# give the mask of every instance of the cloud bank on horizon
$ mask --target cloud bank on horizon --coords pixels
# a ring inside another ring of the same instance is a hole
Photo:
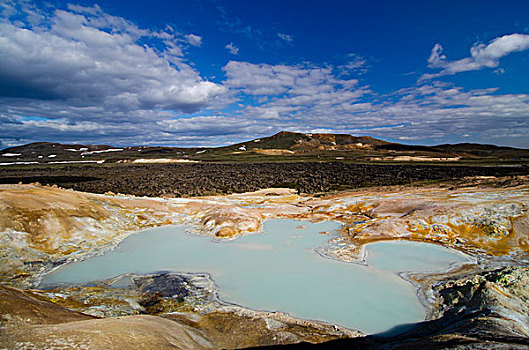
[[[427,35],[418,47],[407,53],[417,61],[413,72],[403,70],[405,57],[391,61],[383,51],[370,50],[365,38],[354,45],[334,43],[335,53],[321,53],[325,40],[318,44],[318,34],[308,33],[303,20],[282,22],[277,17],[273,23],[254,22],[226,4],[206,3],[204,13],[213,20],[190,16],[185,25],[161,21],[154,24],[140,24],[138,20],[105,9],[94,3],[54,5],[25,1],[0,1],[0,148],[37,141],[127,145],[151,144],[189,146],[213,146],[265,136],[281,131],[351,133],[407,143],[424,144],[456,142],[480,142],[529,147],[529,86],[518,83],[529,59],[529,35],[522,32],[488,36],[489,40],[472,40],[469,45],[450,46],[454,41],[431,40]],[[312,26],[324,25],[308,20]],[[433,47],[430,52],[419,48]],[[463,58],[453,59],[460,52]]]

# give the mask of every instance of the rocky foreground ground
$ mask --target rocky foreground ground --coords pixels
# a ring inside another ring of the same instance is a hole
[[[303,347],[316,342],[319,347],[394,348],[527,348],[529,332],[528,304],[529,292],[529,178],[521,176],[501,178],[469,178],[443,186],[401,187],[378,188],[316,197],[298,194],[292,189],[273,189],[237,195],[193,198],[151,198],[92,194],[38,185],[0,185],[0,319],[1,323],[0,344],[8,348],[209,348],[238,348],[284,344]],[[132,281],[120,289],[110,286],[117,281],[106,281],[76,286],[65,286],[52,290],[36,290],[40,276],[55,267],[75,259],[83,259],[111,248],[138,229],[169,224],[190,224],[197,233],[233,239],[240,235],[261,232],[263,221],[275,218],[291,218],[315,221],[334,220],[344,225],[339,235],[333,239],[324,253],[334,258],[349,261],[362,259],[362,245],[379,240],[403,239],[443,244],[473,256],[477,262],[453,271],[431,275],[413,274],[407,277],[421,287],[420,294],[428,307],[427,319],[401,334],[390,336],[364,336],[357,332],[322,323],[301,320],[279,313],[259,312],[224,303],[216,297],[215,285],[206,276],[173,274],[130,275],[119,277]]]
[[[529,168],[522,165],[505,167],[484,166],[416,165],[384,165],[349,163],[319,163],[315,162],[297,163],[215,163],[128,165],[120,164],[93,166],[54,166],[22,167],[15,169],[4,167],[0,170],[0,183],[15,184],[21,182],[25,184],[37,182],[87,192],[98,193],[113,192],[141,196],[162,197],[183,197],[250,192],[266,188],[288,187],[296,190],[300,193],[310,194],[340,190],[377,186],[406,185],[417,182],[435,182],[462,179],[467,177],[486,176],[503,177],[529,174]]]

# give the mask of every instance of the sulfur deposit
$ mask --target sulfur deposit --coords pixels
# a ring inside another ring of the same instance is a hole
[[[3,286],[0,293],[2,331],[0,343],[10,348],[52,346],[72,344],[100,347],[104,344],[118,344],[129,336],[117,334],[125,330],[137,335],[138,344],[156,344],[160,347],[200,348],[237,347],[294,343],[302,341],[315,342],[347,337],[359,337],[360,333],[320,323],[299,320],[277,313],[265,313],[224,305],[216,299],[206,280],[177,276],[168,284],[165,276],[136,276],[122,289],[107,284],[70,287],[50,291],[28,290],[37,287],[41,275],[67,262],[86,258],[113,248],[128,236],[148,227],[186,223],[195,234],[209,235],[220,239],[236,239],[241,235],[262,233],[263,221],[285,218],[314,221],[332,220],[343,224],[339,235],[332,237],[323,253],[334,258],[349,261],[362,260],[365,244],[382,240],[408,240],[435,243],[454,248],[475,258],[479,264],[461,267],[460,271],[429,276],[411,275],[406,277],[421,287],[422,296],[429,307],[428,323],[415,329],[413,339],[452,339],[454,330],[447,328],[453,321],[479,344],[482,325],[490,324],[498,342],[507,342],[507,336],[516,338],[516,344],[523,344],[523,338],[528,336],[529,322],[526,316],[527,289],[525,281],[529,275],[526,267],[529,254],[529,187],[463,187],[448,189],[439,186],[378,189],[339,193],[320,197],[299,195],[292,189],[271,189],[237,195],[187,198],[150,198],[110,194],[102,195],[35,185],[0,185],[0,279],[2,284],[25,288],[27,292]],[[178,284],[178,293],[164,295],[166,286]],[[155,293],[144,287],[146,278],[157,286]],[[404,336],[387,340],[396,344],[405,344]],[[107,338],[97,335],[103,329],[109,330]],[[466,322],[474,316],[478,321]]]
[[[77,259],[113,247],[129,235],[143,228],[172,224],[190,224],[197,233],[232,239],[239,235],[261,232],[263,220],[277,218],[290,218],[316,221],[333,220],[343,224],[341,236],[335,239],[331,254],[343,260],[357,260],[365,243],[381,240],[402,239],[438,243],[475,255],[525,258],[529,252],[529,189],[525,187],[486,189],[472,188],[453,190],[434,188],[418,188],[405,191],[367,192],[353,192],[319,198],[296,195],[292,189],[267,190],[230,196],[177,199],[170,199],[90,194],[57,188],[34,185],[1,185],[0,190],[0,242],[3,248],[0,253],[1,271],[4,280],[23,281],[70,259]]]

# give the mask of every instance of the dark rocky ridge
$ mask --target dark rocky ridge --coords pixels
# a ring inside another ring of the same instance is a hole
[[[340,163],[336,162],[330,163],[278,163],[213,163],[100,166],[77,166],[0,169],[0,184],[38,182],[87,192],[98,193],[112,192],[142,196],[165,196],[174,197],[247,192],[270,187],[285,187],[294,188],[303,193],[316,193],[363,187],[408,184],[419,181],[444,181],[473,176],[493,176],[497,177],[529,174],[529,167],[490,167],[411,165],[383,165]]]

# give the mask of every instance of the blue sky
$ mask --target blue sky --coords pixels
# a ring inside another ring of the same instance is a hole
[[[529,1],[228,1],[100,1],[54,2],[0,0],[0,148],[36,141],[130,145],[214,146],[266,136],[281,131],[350,133],[410,144],[433,144],[467,142],[489,143],[529,148]]]

